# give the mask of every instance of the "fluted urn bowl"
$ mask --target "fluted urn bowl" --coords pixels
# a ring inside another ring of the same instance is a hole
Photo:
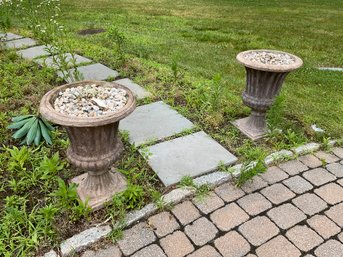
[[[71,180],[71,182],[78,184],[77,192],[82,201],[87,202],[90,207],[94,210],[101,208],[114,194],[123,190],[126,188],[126,180],[122,175],[114,170],[108,170],[112,163],[113,164],[123,151],[123,145],[118,135],[118,129],[120,120],[126,117],[133,112],[136,106],[136,101],[132,92],[127,88],[121,85],[111,82],[99,81],[81,81],[60,86],[51,90],[43,96],[40,105],[40,112],[43,117],[52,122],[63,126],[66,130],[71,143],[67,151],[67,157],[71,164],[88,172]],[[80,117],[63,114],[54,109],[53,105],[59,93],[68,88],[89,85],[93,84],[104,87],[112,87],[124,89],[127,93],[127,101],[124,107],[117,111],[104,115],[93,117]]]
[[[260,49],[262,50],[250,50],[239,53],[236,58],[239,63],[245,66],[246,72],[246,88],[242,95],[243,103],[252,109],[251,115],[248,117],[234,121],[233,124],[252,140],[256,140],[264,136],[267,132],[266,121],[266,112],[274,102],[275,98],[280,92],[283,82],[288,73],[302,66],[303,63],[301,59],[295,55],[280,51]]]

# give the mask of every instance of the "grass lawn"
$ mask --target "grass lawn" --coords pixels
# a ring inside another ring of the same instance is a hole
[[[76,52],[119,71],[122,77],[129,77],[153,93],[153,97],[138,104],[162,100],[171,105],[197,125],[197,129],[203,129],[243,161],[261,158],[271,151],[283,148],[289,148],[308,141],[343,137],[343,74],[339,72],[319,71],[316,66],[343,67],[343,47],[341,43],[343,17],[340,0],[274,1],[209,0],[183,1],[104,0],[100,1],[62,0],[62,14],[58,19],[68,30],[66,43]],[[63,183],[58,178],[65,182],[82,172],[69,166],[65,157],[65,150],[68,144],[65,133],[59,130],[53,133],[54,146],[22,147],[11,138],[11,131],[6,129],[11,117],[21,114],[36,113],[40,98],[49,89],[62,83],[56,79],[55,72],[45,67],[40,68],[31,62],[22,60],[12,51],[0,51],[0,141],[3,146],[0,151],[0,255],[30,256],[46,251],[74,233],[112,217],[113,223],[121,218],[124,212],[140,207],[150,201],[158,201],[165,190],[136,149],[127,143],[127,137],[123,135],[126,149],[125,154],[115,165],[129,179],[130,187],[121,198],[114,198],[112,206],[91,214],[78,201],[73,187]],[[271,132],[266,138],[256,143],[246,139],[229,123],[237,118],[247,116],[251,110],[242,104],[241,95],[245,86],[245,70],[235,60],[236,54],[244,50],[257,48],[276,49],[292,53],[304,59],[304,66],[287,77],[280,95],[268,115]],[[114,34],[109,40],[107,32],[91,35],[80,35],[78,31],[95,28],[114,29]],[[11,31],[30,36],[35,36],[18,20]],[[326,130],[325,136],[318,136],[309,128],[314,123]],[[114,41],[123,39],[121,55]],[[116,231],[113,237],[117,237],[121,234]]]

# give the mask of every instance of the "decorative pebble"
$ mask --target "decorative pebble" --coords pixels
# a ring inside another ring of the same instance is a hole
[[[296,61],[295,58],[290,55],[286,53],[277,53],[265,51],[250,51],[244,55],[244,59],[245,58],[250,61],[262,64],[273,65],[288,65],[292,64]]]
[[[84,117],[95,117],[115,113],[124,107],[128,99],[126,90],[119,88],[99,86],[95,84],[91,84],[93,85],[88,85],[68,88],[63,91],[59,92],[59,93],[54,103],[54,109],[63,114],[71,116]]]

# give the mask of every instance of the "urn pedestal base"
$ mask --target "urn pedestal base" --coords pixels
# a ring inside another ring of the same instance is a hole
[[[239,119],[232,122],[233,125],[241,131],[241,132],[252,140],[254,141],[263,138],[266,134],[267,130],[265,126],[264,127],[260,127],[252,126],[252,121],[253,117],[249,116],[249,117]]]
[[[78,185],[77,192],[82,202],[86,202],[88,199],[88,206],[94,211],[103,208],[105,204],[111,200],[114,195],[127,189],[127,183],[125,177],[114,169],[110,170],[112,171],[107,171],[103,174],[99,176],[92,176],[87,173],[85,173],[72,179],[70,183],[74,183]]]

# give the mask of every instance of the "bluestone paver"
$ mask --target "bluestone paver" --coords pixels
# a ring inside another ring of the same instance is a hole
[[[308,168],[308,167],[302,163],[298,160],[292,160],[281,164],[279,164],[279,167],[290,175],[295,175],[302,172],[309,169]]]
[[[196,251],[186,257],[217,257],[221,257],[221,256],[213,247],[209,245],[205,245]]]
[[[283,180],[287,178],[289,178],[288,177],[287,173],[286,173],[279,168],[275,166],[271,166],[273,167],[269,167],[266,172],[261,175],[261,176],[263,179],[264,180],[270,184],[274,184],[275,183]]]
[[[273,206],[272,205],[264,196],[259,193],[253,193],[245,196],[238,200],[237,202],[249,215],[254,216],[271,208]]]
[[[241,234],[254,246],[258,246],[264,243],[279,233],[279,229],[274,223],[270,221],[270,219],[264,216],[258,216],[246,222],[242,225],[238,229]]]
[[[340,203],[340,204],[333,206],[329,209],[330,210],[325,211],[325,214],[339,226],[342,228],[343,226],[343,214],[342,216],[343,210],[343,203]]]
[[[147,223],[154,231],[158,237],[162,237],[166,235],[171,233],[176,230],[179,229],[179,225],[173,216],[173,215],[168,212],[161,212],[149,218]]]
[[[308,227],[306,226],[300,226],[298,225],[287,231],[286,235],[289,240],[296,246],[301,250],[306,252],[311,250],[322,243],[324,240],[314,231]]]
[[[182,257],[194,251],[194,247],[184,233],[180,231],[177,231],[172,234],[165,237],[160,240],[160,243],[164,251],[167,255],[169,257]]]
[[[21,50],[17,51],[17,55],[25,59],[32,60],[39,57],[51,55],[50,54],[46,49],[46,46],[44,45],[40,45],[42,46],[36,46]]]
[[[128,131],[129,135],[129,139],[130,143],[137,145],[136,146],[156,140],[160,140],[174,135],[193,128],[194,127],[193,123],[181,115],[175,110],[174,110],[168,105],[160,101],[153,103],[137,107],[135,111],[130,115],[126,118],[120,122],[120,130]]]
[[[109,68],[102,64],[98,63],[94,64],[93,64],[77,67],[77,70],[80,76],[81,81],[82,80],[93,80],[100,81],[107,80],[111,78],[115,78],[119,76],[118,72]],[[75,80],[74,75],[74,73],[75,69],[71,69],[67,71],[69,75],[65,80],[69,83],[73,82]],[[64,75],[60,72],[57,73],[59,77],[64,78]]]
[[[280,184],[275,184],[268,187],[264,188],[261,192],[265,197],[273,203],[275,204],[279,204],[289,200],[290,199],[296,196],[296,195],[285,186],[283,184],[279,183]]]
[[[311,193],[307,193],[302,195],[301,195],[296,198],[292,200],[293,204],[296,206],[305,213],[309,215],[313,215],[327,208],[328,207],[327,203],[320,198],[316,195]]]
[[[329,183],[319,188],[314,190],[314,192],[328,203],[332,205],[339,203],[343,201],[343,187],[335,183]]]
[[[137,98],[138,99],[143,99],[148,97],[152,94],[139,85],[135,83],[131,80],[127,78],[123,78],[125,79],[115,80],[114,82],[119,84],[125,86],[131,90]]]
[[[316,186],[319,186],[336,179],[336,177],[329,172],[323,168],[317,168],[304,172],[303,174],[304,178]]]
[[[324,215],[316,215],[307,220],[307,222],[312,229],[313,229],[320,235],[325,239],[327,239],[339,233],[341,230],[336,224]]]
[[[215,227],[207,218],[203,217],[186,226],[184,232],[185,230],[186,235],[192,240],[195,245],[200,246],[204,245],[213,239],[214,239],[218,231],[216,227]]]
[[[132,257],[167,257],[159,246],[155,244],[152,244],[135,253]]]
[[[336,240],[328,240],[328,241],[318,247],[315,251],[315,253],[316,257],[343,257],[343,244],[340,242]]]
[[[327,152],[321,151],[317,151],[319,152],[314,153],[315,156],[321,160],[325,161],[327,163],[331,163],[335,162],[339,160],[339,158],[333,154]]]
[[[208,195],[203,198],[199,199],[195,198],[193,201],[193,202],[202,213],[207,214],[212,212],[217,209],[225,205],[222,199],[218,197],[215,193],[211,192]]]
[[[228,231],[237,226],[241,224],[249,219],[249,216],[235,203],[231,203],[220,209],[211,214],[210,217],[213,223],[222,231]]]
[[[2,43],[6,49],[19,49],[34,46],[38,43],[36,41],[30,38],[21,38],[23,39],[19,39],[8,41],[6,41]]]
[[[306,219],[306,215],[304,213],[294,206],[292,204],[286,203],[286,204],[276,207],[267,212],[267,214],[271,220],[275,222],[281,229],[287,229],[302,221]]]
[[[326,169],[330,171],[332,174],[339,178],[342,178],[343,176],[343,165],[339,163],[331,163],[326,166]]]
[[[291,243],[283,236],[279,235],[256,249],[256,254],[257,252],[258,257],[299,257],[302,253]]]
[[[282,182],[284,184],[291,190],[295,193],[297,194],[301,194],[310,190],[313,189],[313,185],[301,177],[297,175],[298,176],[294,176],[287,179]]]
[[[65,61],[67,66],[70,67],[77,66],[81,64],[90,63],[93,61],[87,58],[74,53],[74,58],[72,54],[68,53],[67,52],[64,56],[63,54],[64,61]],[[60,65],[62,65],[62,62],[59,56],[57,55],[53,56],[35,59],[35,62],[41,65],[46,65],[47,67],[54,68],[59,68]]]
[[[4,41],[8,41],[18,39],[23,38],[23,36],[12,33],[0,33],[0,39]]]
[[[310,168],[316,168],[322,165],[322,163],[317,157],[312,154],[307,154],[309,155],[300,156],[298,159],[303,163]]]
[[[238,159],[205,133],[203,132],[198,132],[183,137],[157,144],[139,151],[144,155],[145,151],[149,153],[148,162],[151,167],[162,181],[164,185],[168,186],[177,183],[185,176],[195,177],[207,173],[216,169],[220,163],[228,165],[233,163]]]
[[[245,195],[244,191],[241,189],[235,186],[232,182],[228,182],[216,188],[215,189],[216,194],[222,198],[225,202],[231,202]]]
[[[215,240],[214,243],[215,247],[219,250],[223,257],[226,257],[243,256],[249,252],[251,248],[249,244],[240,234],[235,231],[230,231],[223,236]]]
[[[172,210],[172,212],[178,220],[182,225],[186,225],[197,219],[201,216],[199,211],[198,210],[193,204],[191,201],[186,201],[184,202],[179,204],[175,206]]]

